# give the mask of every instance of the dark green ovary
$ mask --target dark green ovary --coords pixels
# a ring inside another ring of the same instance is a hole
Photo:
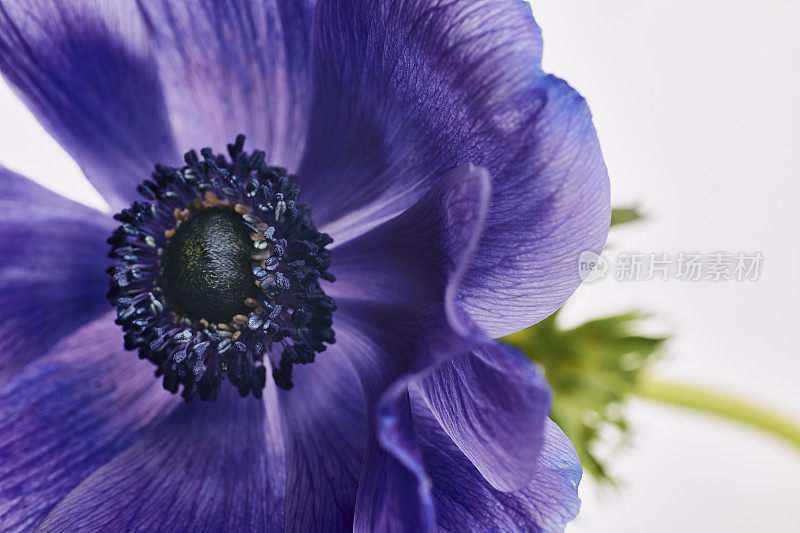
[[[249,313],[243,300],[257,296],[252,269],[250,230],[243,224],[241,216],[230,210],[219,208],[211,208],[195,214],[177,227],[174,235],[170,238],[163,255],[164,279],[163,285],[170,305],[179,313],[193,320],[205,319],[211,323],[228,323],[234,315]]]

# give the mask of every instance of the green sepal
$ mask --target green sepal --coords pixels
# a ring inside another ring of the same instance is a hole
[[[614,427],[626,437],[628,430],[628,424],[622,407],[658,356],[666,338],[637,335],[638,323],[648,316],[637,312],[630,312],[592,320],[570,329],[559,327],[558,312],[533,326],[502,339],[521,349],[535,362],[543,367],[546,378],[554,392],[551,416],[574,444],[586,472],[601,481],[612,482],[605,463],[595,452],[601,434]]]

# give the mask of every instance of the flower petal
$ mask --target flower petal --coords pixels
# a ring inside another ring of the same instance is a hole
[[[382,530],[403,530],[412,525],[415,531],[431,531],[436,527],[446,531],[514,530],[545,532],[563,531],[567,522],[576,516],[581,504],[576,493],[582,470],[573,447],[557,426],[548,419],[544,420],[543,431],[537,438],[542,443],[539,454],[532,459],[533,468],[532,477],[524,488],[506,492],[494,488],[450,437],[430,409],[419,384],[397,383],[385,394],[378,411],[378,433],[381,447],[373,446],[369,451],[365,468],[370,478],[361,481],[365,492],[362,498],[361,487],[356,512],[356,529],[364,532],[376,527]]]
[[[293,372],[294,387],[288,391],[279,391],[287,454],[286,531],[339,531],[349,529],[352,523],[356,489],[361,467],[366,431],[366,420],[362,390],[351,359],[374,359],[381,350],[376,344],[381,341],[354,329],[344,320],[337,320],[337,342],[319,355],[313,364],[296,367]]]
[[[196,0],[177,2],[166,0],[144,0],[140,3],[148,21],[154,44],[153,53],[158,64],[171,117],[176,128],[176,138],[181,150],[208,146],[220,151],[240,133],[247,135],[249,147],[266,150],[269,164],[285,166],[295,171],[304,140],[307,121],[307,96],[311,23],[315,0],[271,0],[255,2]]]
[[[339,306],[335,326],[339,335],[343,320],[349,335],[381,340],[372,351],[349,357],[360,379],[366,403],[367,423],[366,460],[358,488],[355,530],[371,530],[394,527],[384,520],[391,515],[386,512],[398,505],[397,492],[388,493],[383,490],[384,486],[416,488],[416,481],[407,468],[378,450],[373,424],[376,402],[391,383],[404,374],[418,372],[478,341],[454,301],[454,296],[480,236],[489,200],[488,174],[482,169],[467,164],[448,174],[420,200],[401,214],[334,250],[337,281],[330,286]],[[420,513],[405,515],[405,527],[415,530],[430,522],[430,508],[419,508]]]
[[[99,212],[71,201],[47,190],[27,179],[0,167],[0,242],[4,256],[0,269],[0,386],[17,371],[49,348],[61,338],[108,309],[108,303],[104,296],[109,282],[104,270],[108,246],[105,241],[113,227],[113,220]]]
[[[507,491],[520,489],[529,483],[536,470],[536,459],[540,451],[545,420],[550,410],[550,390],[542,375],[525,357],[501,343],[476,348],[472,353],[440,366],[419,382],[419,395],[446,433],[489,483],[498,490]]]
[[[360,323],[359,327],[391,332],[405,342],[388,345],[389,353],[396,354],[399,346],[405,352],[397,358],[403,362],[378,379],[365,378],[362,383],[370,402],[374,402],[388,385],[412,366],[418,371],[445,357],[449,357],[462,351],[464,346],[484,341],[458,307],[455,295],[480,237],[489,201],[489,179],[485,170],[466,164],[450,172],[416,203],[401,214],[338,248],[334,249],[333,269],[338,281],[326,285],[326,291],[337,299],[338,306],[337,317],[343,315]],[[382,384],[372,389],[372,380]],[[357,360],[352,363],[361,368],[362,361]],[[416,354],[426,356],[415,359]]]
[[[355,504],[365,449],[374,433],[369,424],[377,400],[390,384],[410,369],[432,364],[435,357],[414,359],[423,344],[443,354],[464,342],[455,335],[445,319],[441,303],[390,304],[366,301],[338,299],[334,321],[337,341],[318,356],[313,364],[295,367],[293,373],[294,389],[279,393],[287,453],[286,528],[291,531],[350,529],[352,523]]]
[[[177,399],[162,389],[152,374],[152,366],[123,349],[122,334],[113,322],[113,313],[107,313],[65,339],[48,353],[14,376],[0,391],[0,512],[4,527],[13,530],[34,528],[55,504],[87,476],[134,442],[168,413],[177,403]]]
[[[194,402],[181,405],[151,433],[94,473],[59,503],[41,524],[41,531],[62,531],[66,529],[120,531],[134,526],[136,530],[273,531],[282,528],[283,456],[279,427],[273,386],[262,401],[240,398],[233,387],[225,387],[215,403]]]
[[[457,0],[445,3],[426,0],[371,2],[331,0],[322,2],[314,26],[313,91],[309,136],[299,174],[305,201],[313,206],[316,223],[341,243],[365,231],[415,202],[448,170],[468,161],[487,169],[492,177],[493,196],[484,238],[461,295],[465,309],[486,333],[495,337],[525,327],[552,313],[578,286],[577,258],[583,250],[599,251],[605,240],[610,214],[608,179],[588,110],[582,99],[563,82],[541,72],[541,36],[527,3],[510,0]]]
[[[610,202],[608,178],[589,110],[584,100],[562,80],[548,75],[535,88],[543,104],[533,120],[520,135],[524,144],[509,148],[512,155],[493,183],[493,200],[485,232],[472,266],[460,290],[460,303],[473,320],[490,336],[499,337],[529,326],[550,315],[576,290],[580,283],[578,264],[581,253],[585,251],[600,253],[606,240],[610,222]]]
[[[417,203],[396,217],[333,250],[332,271],[338,280],[325,290],[334,297],[383,302],[422,301],[444,301],[446,285],[459,283],[459,268],[468,263],[480,237],[487,214],[490,200],[490,178],[486,170],[469,164],[465,164],[449,173]]]
[[[365,458],[365,463],[358,495],[354,528],[355,532],[388,531],[410,531],[421,532],[432,531],[435,518],[430,483],[426,473],[420,449],[416,444],[408,395],[405,383],[398,383],[391,388],[386,397],[392,400],[382,403],[377,415],[377,425],[378,439],[371,439]]]
[[[47,129],[77,161],[88,178],[115,210],[128,205],[137,195],[134,188],[150,175],[155,163],[177,164],[179,155],[174,149],[171,131],[155,66],[150,57],[144,26],[133,2],[97,0],[77,0],[65,3],[40,1],[22,3],[3,0],[0,4],[0,70]]]
[[[479,237],[489,200],[488,177],[484,170],[465,165],[445,178],[422,199],[404,213],[335,250],[334,262],[337,281],[327,286],[326,291],[336,298],[339,307],[334,317],[337,342],[318,356],[314,364],[294,368],[294,389],[280,393],[288,453],[287,526],[290,530],[348,529],[353,522],[353,508],[368,431],[367,421],[376,401],[388,385],[414,365],[431,364],[432,360],[414,361],[417,345],[436,346],[444,353],[455,337],[445,315],[448,287],[457,286]]]
[[[541,37],[526,3],[509,0],[459,0],[443,3],[430,0],[363,2],[352,0],[326,0],[319,4],[314,30],[312,111],[305,157],[299,173],[306,199],[313,206],[317,225],[329,225],[335,239],[338,232],[403,210],[419,198],[445,171],[466,162],[501,157],[509,147],[515,125],[540,104],[523,93],[540,77]]]
[[[443,530],[502,531],[563,532],[566,524],[576,516],[580,508],[578,485],[582,473],[579,461],[572,445],[557,426],[547,418],[545,423],[542,449],[537,459],[534,477],[524,489],[511,492],[503,492],[492,488],[443,431],[436,421],[417,404],[414,409],[414,424],[426,470],[430,477],[435,505],[437,526]]]

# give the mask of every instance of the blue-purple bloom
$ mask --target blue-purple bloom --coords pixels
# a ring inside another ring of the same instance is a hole
[[[0,70],[55,138],[69,151],[118,216],[118,220],[56,195],[7,170],[0,170],[0,239],[5,254],[0,267],[0,527],[5,530],[223,530],[360,531],[499,530],[560,531],[578,512],[577,486],[582,472],[572,445],[547,416],[551,394],[541,374],[522,355],[492,340],[535,323],[558,308],[579,285],[577,258],[583,250],[601,251],[610,217],[607,175],[587,105],[566,83],[541,71],[541,37],[527,4],[513,0],[386,0],[140,1],[78,0],[60,3],[1,0],[0,5]],[[173,259],[162,259],[174,236],[168,225],[200,214],[250,228],[254,251],[254,305],[218,327],[201,323],[188,303],[171,323],[166,318],[179,297],[145,291],[143,285],[172,289]],[[209,401],[184,402],[163,388]],[[109,266],[115,311],[108,311]]]

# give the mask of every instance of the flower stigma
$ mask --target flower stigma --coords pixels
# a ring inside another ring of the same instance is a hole
[[[228,146],[228,157],[214,154],[209,148],[187,152],[182,169],[158,165],[152,177],[137,188],[145,198],[114,216],[121,223],[108,242],[112,245],[111,289],[108,296],[117,309],[117,321],[125,331],[125,348],[138,350],[140,357],[154,363],[166,389],[174,393],[182,386],[181,394],[188,402],[197,396],[204,400],[215,400],[223,381],[229,381],[244,395],[262,396],[268,365],[277,387],[292,389],[292,366],[310,363],[335,340],[331,322],[335,304],[320,286],[320,280],[335,281],[329,271],[331,237],[315,229],[308,205],[296,203],[299,190],[295,179],[282,168],[267,166],[264,151],[243,152],[244,135]]]

